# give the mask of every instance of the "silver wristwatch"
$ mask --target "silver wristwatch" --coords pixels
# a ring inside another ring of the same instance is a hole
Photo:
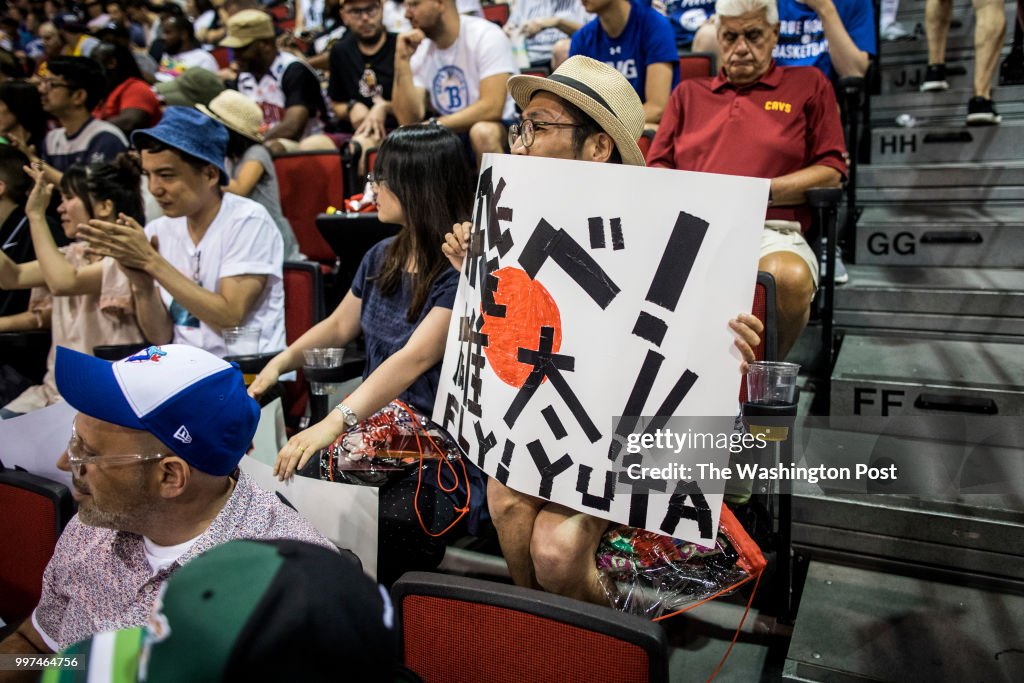
[[[340,403],[334,408],[342,414],[344,423],[348,429],[358,425],[358,419],[354,411],[344,404]]]

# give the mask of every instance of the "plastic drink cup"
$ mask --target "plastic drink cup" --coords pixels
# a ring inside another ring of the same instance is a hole
[[[747,376],[748,402],[769,405],[788,405],[793,403],[798,373],[800,368],[798,364],[785,362],[755,361],[750,363]]]
[[[243,326],[245,327],[233,327],[224,329],[223,334],[228,356],[254,356],[259,354],[260,329],[253,327]]]

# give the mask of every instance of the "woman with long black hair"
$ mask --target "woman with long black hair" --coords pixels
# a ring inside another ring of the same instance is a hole
[[[362,384],[322,421],[293,436],[279,454],[274,471],[281,479],[287,478],[345,431],[397,399],[428,416],[433,410],[459,276],[439,249],[446,232],[471,216],[474,184],[461,140],[453,133],[440,126],[425,124],[398,128],[381,145],[371,180],[376,193],[380,221],[402,225],[400,233],[375,245],[362,260],[350,290],[333,313],[272,359],[250,386],[250,393],[258,398],[285,373],[303,366],[303,350],[321,347],[342,347],[362,333],[365,337],[367,358]],[[437,565],[444,553],[443,543],[420,532],[415,525],[414,492],[416,481],[405,481],[382,488],[381,559],[378,578],[385,584],[397,577],[400,569],[428,569]],[[453,519],[439,519],[447,527],[454,519],[454,510],[466,505],[466,492],[424,487],[417,499],[436,514],[450,514]],[[471,490],[469,519],[484,508],[484,476],[474,467],[467,467]],[[437,479],[436,472],[422,481]],[[424,504],[425,495],[435,496]]]

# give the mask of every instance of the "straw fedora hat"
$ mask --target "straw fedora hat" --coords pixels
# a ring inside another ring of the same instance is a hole
[[[228,89],[222,92],[212,99],[207,107],[202,104],[195,105],[198,110],[236,132],[258,142],[263,142],[263,136],[260,131],[263,121],[262,110],[258,104],[238,91]]]
[[[643,132],[645,118],[641,101],[633,87],[615,68],[587,57],[578,55],[570,58],[564,62],[547,78],[524,75],[511,76],[508,83],[509,92],[521,109],[525,109],[536,92],[547,91],[571,103],[586,113],[613,139],[625,164],[643,166],[645,162],[637,143]]]

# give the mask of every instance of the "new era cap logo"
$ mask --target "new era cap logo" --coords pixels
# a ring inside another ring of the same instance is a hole
[[[174,438],[186,444],[190,444],[192,442],[192,438],[190,434],[184,425],[181,425],[174,434]]]

